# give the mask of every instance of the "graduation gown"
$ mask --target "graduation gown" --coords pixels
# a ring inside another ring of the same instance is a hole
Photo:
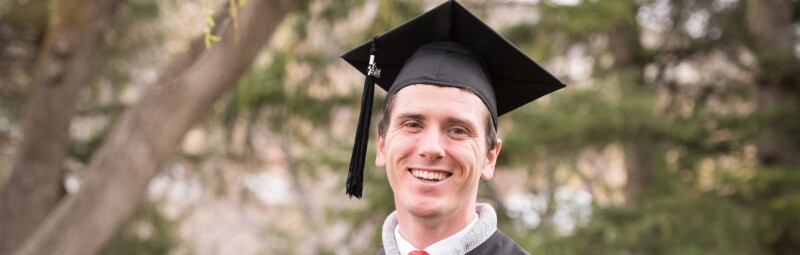
[[[494,234],[476,248],[466,253],[466,255],[529,255],[531,254],[524,250],[510,238],[503,234],[499,230],[494,232]],[[382,249],[376,254],[381,255],[385,255],[385,251]]]
[[[486,254],[501,254],[520,255],[531,254],[524,250],[510,238],[499,231],[496,226],[496,213],[490,205],[486,204],[479,204],[475,207],[478,214],[478,222],[470,231],[468,235],[459,243],[453,253],[456,254],[479,255]],[[380,255],[406,255],[404,254],[399,254],[394,236],[394,230],[398,223],[395,212],[388,216],[383,226],[383,248],[376,254]]]
[[[524,250],[510,238],[503,234],[498,230],[489,238],[480,245],[466,254],[469,255],[497,254],[522,255],[529,255],[531,254]]]

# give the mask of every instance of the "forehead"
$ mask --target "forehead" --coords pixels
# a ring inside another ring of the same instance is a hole
[[[397,116],[400,114],[418,114],[425,113],[433,115],[446,115],[449,117],[456,117],[480,123],[484,122],[489,115],[489,110],[480,98],[472,92],[465,89],[453,87],[422,84],[414,84],[406,87],[400,90],[393,96],[392,108],[392,115]]]

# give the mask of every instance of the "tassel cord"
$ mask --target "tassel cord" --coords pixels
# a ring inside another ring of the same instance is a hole
[[[370,132],[371,114],[373,104],[375,76],[379,75],[379,71],[375,66],[374,60],[376,51],[376,38],[373,38],[372,45],[370,52],[370,62],[365,80],[362,98],[362,103],[359,116],[353,150],[350,163],[346,185],[346,192],[351,198],[354,196],[359,199],[362,197],[364,173],[364,168]]]

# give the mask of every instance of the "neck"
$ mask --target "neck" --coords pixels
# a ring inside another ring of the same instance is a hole
[[[441,215],[433,217],[418,217],[408,212],[397,211],[397,217],[400,234],[408,241],[418,249],[424,249],[440,240],[444,239],[455,234],[470,224],[475,217],[475,204],[473,201],[466,209],[459,210],[451,215]]]

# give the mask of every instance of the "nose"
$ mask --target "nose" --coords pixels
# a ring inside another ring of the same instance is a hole
[[[420,140],[418,144],[418,152],[419,156],[428,160],[438,160],[444,158],[445,152],[442,139],[443,139],[442,134],[436,131],[430,129],[426,133]]]

